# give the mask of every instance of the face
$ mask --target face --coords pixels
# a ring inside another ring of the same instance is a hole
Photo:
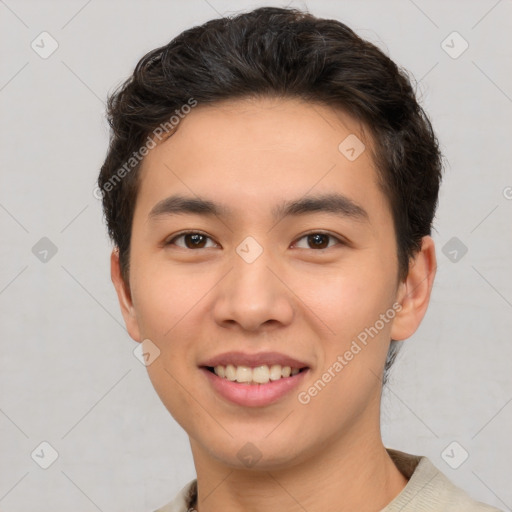
[[[197,106],[182,122],[174,135],[150,151],[143,164],[132,229],[129,289],[120,281],[117,256],[112,257],[112,273],[130,335],[158,356],[148,367],[149,376],[163,403],[190,436],[194,454],[230,466],[247,467],[247,457],[259,458],[258,468],[274,468],[295,464],[321,452],[379,435],[379,408],[382,372],[391,337],[401,339],[417,326],[422,311],[406,316],[407,282],[399,283],[396,241],[390,207],[379,185],[370,149],[372,142],[354,119],[326,107],[292,100],[262,99],[227,102],[213,106]]]

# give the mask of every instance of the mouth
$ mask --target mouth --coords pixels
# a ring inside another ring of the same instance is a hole
[[[204,366],[205,369],[219,377],[228,381],[248,385],[263,385],[291,377],[310,369],[306,366],[302,367],[297,367],[285,366],[277,364],[269,365],[262,365],[254,367],[243,365],[226,364],[228,365]]]
[[[205,377],[209,387],[214,393],[233,404],[246,407],[263,407],[277,402],[283,399],[302,383],[312,368],[308,363],[279,352],[268,352],[250,353],[238,351],[232,351],[223,353],[201,362],[199,368]]]

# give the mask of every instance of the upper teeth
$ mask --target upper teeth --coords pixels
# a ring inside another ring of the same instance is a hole
[[[266,384],[270,380],[274,381],[278,379],[299,373],[299,368],[291,368],[290,366],[272,365],[269,367],[268,365],[264,365],[252,368],[247,366],[236,366],[231,364],[225,365],[227,366],[219,365],[214,367],[214,371],[217,376],[232,381],[236,381],[240,383],[253,383]]]

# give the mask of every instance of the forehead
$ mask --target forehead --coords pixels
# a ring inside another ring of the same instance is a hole
[[[306,195],[309,191],[319,194],[340,192],[358,202],[362,200],[378,203],[373,206],[386,208],[386,202],[378,183],[378,178],[372,155],[373,140],[357,120],[346,114],[323,105],[293,99],[271,98],[260,98],[224,102],[205,106],[199,105],[180,121],[176,132],[149,152],[142,164],[137,209],[144,208],[146,216],[155,203],[175,193],[209,198],[244,209],[267,211],[270,203],[281,204],[283,198],[295,198]]]
[[[369,150],[373,145],[373,141],[360,122],[348,114],[318,103],[313,103],[291,98],[269,98],[265,97],[225,101],[209,105],[200,105],[196,107],[180,121],[174,134],[158,146],[146,160],[150,163],[154,158],[167,150],[179,151],[178,145],[196,145],[196,152],[188,156],[195,158],[208,157],[213,152],[218,159],[223,152],[234,154],[240,152],[256,154],[266,150],[280,152],[289,158],[296,152],[299,159],[307,155],[317,158],[322,155],[326,158],[340,156],[340,143],[350,134],[352,142],[356,144],[357,154],[344,153],[353,162],[365,146]],[[364,156],[369,157],[369,152]]]

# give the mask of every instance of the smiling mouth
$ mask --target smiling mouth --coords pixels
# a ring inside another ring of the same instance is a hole
[[[218,365],[214,367],[206,366],[205,368],[212,373],[223,379],[233,382],[252,385],[261,384],[266,384],[270,382],[292,377],[308,369],[308,367],[296,368],[288,366],[282,366],[277,364],[273,365],[263,365],[255,367],[227,364],[229,365]]]

